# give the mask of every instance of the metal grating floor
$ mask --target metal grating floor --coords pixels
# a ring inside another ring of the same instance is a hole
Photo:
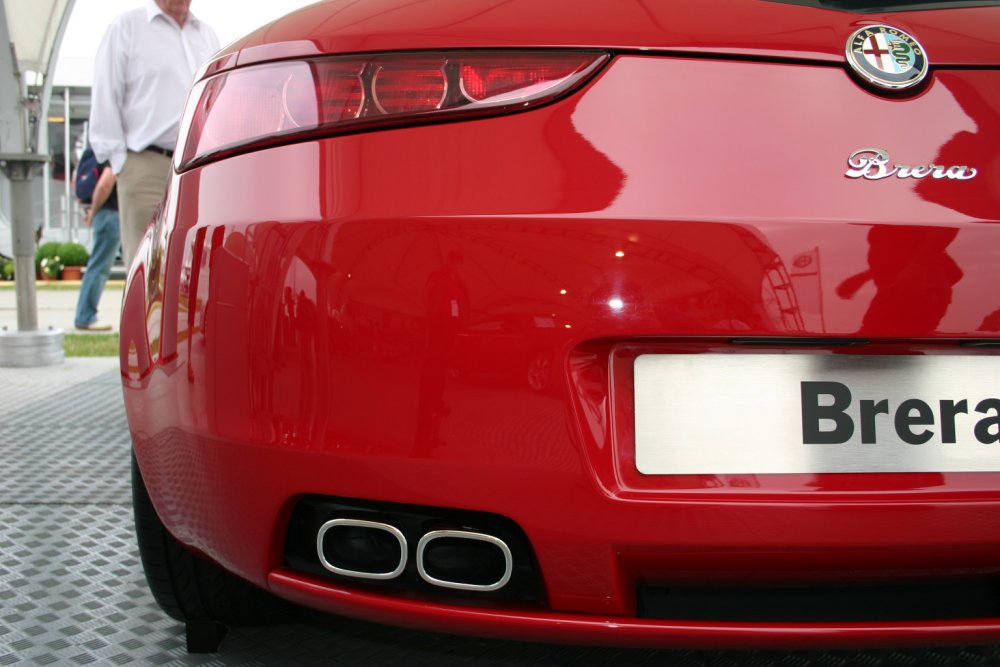
[[[315,614],[295,624],[268,629],[234,630],[216,655],[187,655],[182,627],[159,611],[147,590],[134,540],[130,507],[128,439],[115,360],[69,360],[58,369],[0,369],[0,599],[0,666],[25,664],[48,665],[391,665],[478,666],[521,665],[577,666],[606,665],[668,665],[680,667],[777,666],[785,667],[914,666],[935,665],[1000,666],[1000,646],[866,651],[799,651],[783,652],[667,651],[566,646],[480,639],[412,631]]]

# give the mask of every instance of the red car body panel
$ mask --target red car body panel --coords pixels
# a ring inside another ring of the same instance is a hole
[[[646,49],[701,54],[801,59],[839,64],[843,63],[845,41],[861,25],[885,22],[917,35],[936,65],[996,65],[1000,51],[993,28],[1000,8],[948,9],[931,12],[898,12],[860,15],[777,2],[745,2],[741,0],[705,0],[695,3],[632,0],[610,3],[581,3],[570,0],[514,0],[486,6],[454,0],[431,0],[414,6],[388,0],[378,2],[317,4],[303,9],[231,45],[227,51],[238,51],[239,65],[276,59],[333,53],[465,48],[588,47],[616,50]]]
[[[122,319],[122,373],[135,450],[150,492],[167,527],[180,541],[245,578],[306,605],[387,622],[526,638],[646,645],[858,645],[998,641],[1000,618],[828,624],[657,621],[635,618],[637,582],[905,581],[931,573],[941,579],[995,580],[1000,573],[1000,472],[645,476],[635,468],[631,362],[638,353],[994,355],[1000,340],[1000,82],[997,8],[861,15],[770,3],[718,2],[719,14],[694,3],[629,4],[512,2],[477,14],[465,3],[440,1],[426,15],[396,3],[329,3],[302,10],[231,47],[207,72],[278,58],[333,52],[521,46],[626,48],[587,85],[567,98],[524,113],[315,139],[236,155],[175,175],[130,276]],[[284,535],[293,506],[304,493],[493,512],[515,520],[533,545],[545,586],[546,610],[466,608],[362,591],[288,570],[281,564]],[[925,88],[905,97],[879,96],[860,86],[843,67],[845,40],[858,24],[890,21],[921,39],[935,67]],[[866,147],[883,147],[897,164],[963,165],[979,170],[977,179],[848,179],[847,156]]]

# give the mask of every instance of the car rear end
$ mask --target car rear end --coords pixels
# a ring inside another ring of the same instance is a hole
[[[892,645],[998,641],[1000,631],[1000,176],[1000,8],[971,7],[872,14],[770,2],[658,3],[557,2],[514,2],[480,12],[441,1],[428,8],[325,3],[300,11],[229,48],[208,67],[191,95],[167,197],[131,272],[122,313],[122,373],[136,455],[154,504],[168,530],[190,549],[282,597],[327,611],[432,629],[561,641],[686,646]],[[851,36],[877,24],[912,35],[930,64],[925,80],[904,88],[880,88],[844,62]]]

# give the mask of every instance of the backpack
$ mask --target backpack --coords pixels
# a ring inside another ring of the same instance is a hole
[[[78,164],[75,181],[75,193],[77,198],[86,205],[92,202],[93,194],[101,173],[101,168],[92,149],[88,146],[84,151]]]

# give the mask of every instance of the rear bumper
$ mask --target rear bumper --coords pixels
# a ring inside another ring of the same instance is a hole
[[[482,636],[575,644],[691,648],[805,648],[929,646],[934,645],[991,643],[1000,640],[1000,617],[970,620],[871,624],[849,623],[726,623],[659,621],[609,616],[492,610],[427,603],[336,588],[310,578],[279,570],[269,574],[268,583],[272,591],[289,600],[323,611],[384,623],[434,631],[458,632]]]
[[[758,489],[740,486],[739,475],[719,479],[699,492],[656,491],[651,498],[637,500],[636,493],[608,494],[585,468],[568,469],[512,460],[484,472],[474,457],[497,456],[487,446],[470,444],[468,461],[442,453],[430,459],[367,456],[248,445],[173,433],[170,439],[135,440],[140,463],[154,473],[157,503],[178,538],[235,572],[284,597],[317,609],[434,630],[565,641],[672,646],[898,645],[996,641],[1000,627],[996,618],[954,619],[954,609],[941,609],[941,618],[915,621],[878,620],[831,623],[766,623],[727,619],[723,609],[711,621],[639,618],[638,592],[642,586],[847,587],[894,583],[978,584],[995,588],[1000,569],[1000,504],[984,489],[996,476],[959,474],[948,476],[938,491],[917,488],[924,475],[879,476],[910,487],[890,493],[883,488],[846,491],[857,475],[815,476],[812,481],[841,485],[839,493],[777,491],[785,476],[760,476]],[[367,583],[325,578],[290,570],[283,557],[289,516],[305,492],[497,513],[514,521],[524,532],[534,553],[545,590],[541,605],[471,600],[448,603],[447,591],[420,597],[372,589]],[[868,610],[860,606],[845,618],[863,618]],[[547,455],[565,464],[568,458],[553,450]],[[830,501],[832,494],[854,500]]]

